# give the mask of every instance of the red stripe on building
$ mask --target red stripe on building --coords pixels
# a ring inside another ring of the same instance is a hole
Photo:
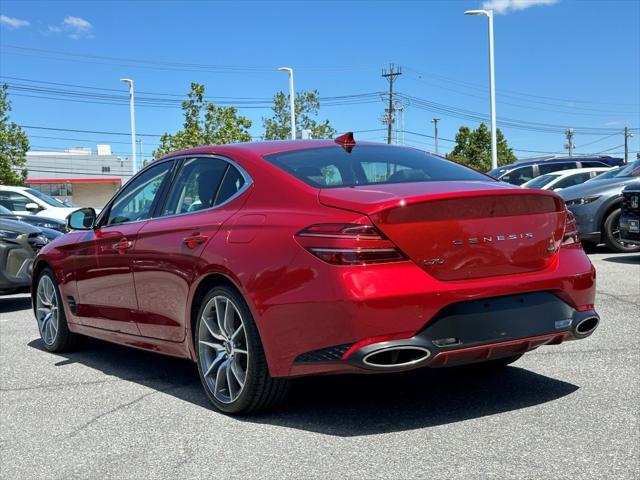
[[[24,183],[33,184],[39,184],[62,183],[121,183],[121,179],[118,177],[101,177],[99,178],[61,178],[39,179],[27,179]]]

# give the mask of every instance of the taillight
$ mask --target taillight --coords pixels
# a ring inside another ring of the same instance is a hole
[[[406,260],[405,256],[397,247],[372,225],[368,224],[317,224],[304,229],[296,235],[298,242],[308,251],[325,262],[336,265],[362,265],[392,262]]]
[[[579,234],[574,214],[569,210],[567,208],[566,213],[565,227],[563,239],[561,243],[561,247],[570,246],[581,247]]]

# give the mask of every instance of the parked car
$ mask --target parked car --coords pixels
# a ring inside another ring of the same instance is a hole
[[[0,218],[0,295],[5,295],[29,289],[31,282],[31,268],[35,254],[49,242],[40,229],[22,222]]]
[[[565,188],[583,183],[588,180],[595,177],[601,173],[609,170],[609,168],[603,167],[597,168],[586,168],[563,170],[542,175],[522,184],[522,188],[536,188],[546,190],[552,190],[556,191]]]
[[[413,148],[356,142],[350,133],[333,140],[264,142],[202,147],[175,153],[152,162],[124,185],[98,216],[88,207],[69,216],[71,232],[44,248],[36,258],[32,294],[38,327],[46,349],[55,352],[71,348],[80,334],[194,360],[206,394],[217,409],[228,413],[252,412],[282,400],[290,377],[331,373],[376,373],[486,361],[494,367],[507,365],[538,346],[588,337],[600,322],[594,307],[595,270],[579,244],[573,218],[555,192],[523,189],[494,180],[473,170]],[[202,207],[195,211],[184,211],[197,201]]]
[[[61,233],[67,233],[67,228],[66,223],[60,220],[34,215],[21,215],[15,214],[0,204],[0,219],[6,219],[20,221],[44,229],[57,231]]]
[[[623,164],[623,159],[606,156],[596,156],[594,157],[568,157],[522,161],[506,165],[490,170],[487,175],[505,182],[517,185],[521,185],[526,182],[539,176],[558,171],[580,168],[610,167]]]
[[[622,193],[621,213],[620,222],[620,232],[621,240],[628,244],[640,246],[640,180],[626,186]]]
[[[629,244],[621,239],[619,225],[621,212],[622,192],[625,186],[635,181],[640,175],[640,161],[635,161],[620,170],[614,177],[602,180],[586,182],[580,185],[561,190],[559,194],[565,201],[567,206],[575,216],[582,241],[589,243],[606,243],[608,247],[617,252],[633,252],[640,251],[640,247]]]
[[[0,185],[0,205],[14,213],[20,215],[34,215],[51,218],[64,221],[68,215],[78,209],[75,207],[68,207],[58,200],[39,191],[28,187],[17,187]]]
[[[613,167],[608,170],[604,172],[599,174],[593,178],[586,181],[595,181],[602,180],[610,178],[612,178],[626,165],[621,165],[623,166],[619,166]]]

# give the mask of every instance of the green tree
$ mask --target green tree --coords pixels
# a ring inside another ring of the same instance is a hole
[[[26,161],[26,153],[29,149],[29,141],[27,136],[20,126],[15,123],[10,121],[9,114],[11,110],[11,103],[7,97],[7,85],[3,84],[0,88],[0,184],[11,185],[22,185],[27,176]]]
[[[456,144],[452,151],[447,155],[447,158],[481,171],[488,171],[491,167],[491,135],[489,130],[485,124],[482,122],[476,130],[472,130],[468,127],[462,125],[456,135]],[[513,162],[517,159],[509,146],[500,129],[497,129],[497,149],[498,165],[502,165]]]
[[[330,124],[329,119],[319,123],[311,117],[316,117],[320,108],[319,94],[317,90],[297,92],[295,96],[296,126],[297,131],[307,129],[311,131],[312,138],[316,139],[331,138],[335,135],[336,131]],[[289,139],[291,134],[289,96],[279,91],[274,97],[273,114],[271,118],[263,118],[263,125],[265,129],[264,139],[268,140]]]
[[[251,136],[248,130],[252,124],[251,120],[237,114],[237,109],[233,107],[220,107],[205,100],[205,86],[197,83],[191,83],[191,89],[182,105],[184,119],[183,128],[174,134],[165,133],[161,136],[159,147],[153,152],[153,156],[157,158],[168,153],[201,145],[222,144],[251,141]]]

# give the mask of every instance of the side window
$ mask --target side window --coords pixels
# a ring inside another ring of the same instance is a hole
[[[26,205],[29,203],[35,203],[34,201],[18,193],[5,191],[0,193],[0,204],[6,208],[12,211],[26,211]]]
[[[214,205],[219,205],[225,202],[239,191],[245,183],[245,179],[235,167],[229,164],[220,187],[215,196]]]
[[[566,162],[562,163],[558,162],[559,163],[553,163],[539,164],[539,170],[541,175],[544,174],[553,172],[558,171],[579,168],[577,162]]]
[[[121,190],[111,207],[106,224],[111,225],[134,221],[142,220],[150,218],[152,206],[162,183],[174,162],[168,161],[150,168]]]
[[[606,163],[597,161],[582,161],[581,164],[583,168],[589,168],[606,167],[610,167]]]
[[[517,168],[504,175],[500,180],[516,185],[520,185],[533,178],[533,170],[532,166],[527,166],[523,167]]]
[[[205,157],[189,158],[185,162],[176,178],[162,212],[163,216],[199,211],[214,206],[218,201],[220,187],[228,167],[227,163],[220,159]],[[231,184],[226,188],[233,188]]]

